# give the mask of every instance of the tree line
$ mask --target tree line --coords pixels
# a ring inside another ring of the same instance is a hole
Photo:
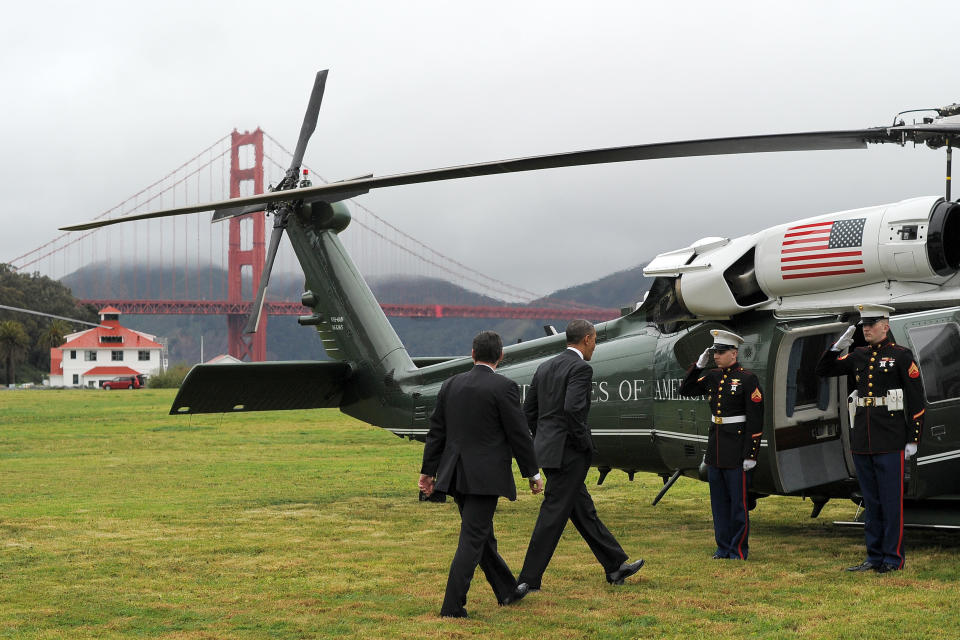
[[[80,330],[81,325],[74,325],[67,321],[0,309],[0,379],[7,384],[30,382],[40,383],[50,370],[50,349],[63,343],[66,335]],[[37,273],[27,274],[21,273],[8,264],[0,263],[0,304],[92,322],[98,322],[98,311],[89,305],[79,307],[69,288],[57,281]]]

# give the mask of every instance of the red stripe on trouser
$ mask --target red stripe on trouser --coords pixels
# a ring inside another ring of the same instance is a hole
[[[746,472],[741,470],[742,486],[742,505],[744,516],[744,524],[743,533],[738,543],[737,550],[740,559],[744,559],[742,549],[743,541],[747,538],[749,526],[749,515],[747,507],[746,494]]]
[[[899,526],[899,536],[897,548],[897,553],[900,558],[900,563],[897,569],[902,569],[904,564],[903,545],[903,540],[904,524],[903,517],[904,471],[904,452],[901,450],[900,461],[901,465],[900,478]]]

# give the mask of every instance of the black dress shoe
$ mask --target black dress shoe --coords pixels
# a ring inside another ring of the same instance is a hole
[[[440,616],[442,618],[469,618],[467,611],[462,608],[451,612],[445,612],[441,611]]]
[[[726,557],[720,554],[720,552],[716,552],[712,555],[712,559],[723,559]]]
[[[625,579],[638,572],[644,564],[644,559],[640,559],[635,562],[629,564],[625,562],[615,571],[607,574],[606,576],[608,583],[615,585],[622,585]]]
[[[504,606],[516,603],[525,597],[532,590],[527,583],[519,583],[510,594],[509,594],[499,603]]]
[[[889,563],[883,563],[875,568],[876,572],[880,574],[883,574],[894,571],[898,571],[900,569],[896,565]]]
[[[873,570],[877,570],[880,565],[873,563],[869,561],[865,561],[858,565],[847,567],[845,570],[849,572],[860,572]]]

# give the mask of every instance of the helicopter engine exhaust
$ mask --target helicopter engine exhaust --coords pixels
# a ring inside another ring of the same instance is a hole
[[[776,226],[739,239],[705,238],[684,249],[658,255],[644,270],[644,275],[660,280],[660,288],[670,290],[671,303],[667,315],[655,313],[667,307],[647,305],[655,322],[728,318],[755,308],[782,311],[826,311],[848,307],[856,300],[909,304],[910,296],[943,284],[960,270],[960,204],[927,196],[879,206],[834,213]]]
[[[960,203],[943,201],[936,204],[931,213],[928,239],[927,244],[927,253],[930,264],[938,275],[945,276],[953,275],[960,267]]]

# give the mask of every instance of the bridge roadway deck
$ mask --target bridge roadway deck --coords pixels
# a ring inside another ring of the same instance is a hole
[[[427,304],[398,304],[380,303],[386,316],[424,318],[501,318],[524,319],[559,319],[568,320],[583,318],[596,323],[619,317],[620,311],[613,309],[591,308],[565,308],[510,306],[482,306]],[[235,315],[247,315],[252,305],[250,301],[239,302],[196,300],[121,300],[97,299],[77,301],[81,304],[90,304],[100,309],[111,306],[126,314]],[[309,315],[311,310],[297,302],[266,301],[265,306],[268,315]]]

